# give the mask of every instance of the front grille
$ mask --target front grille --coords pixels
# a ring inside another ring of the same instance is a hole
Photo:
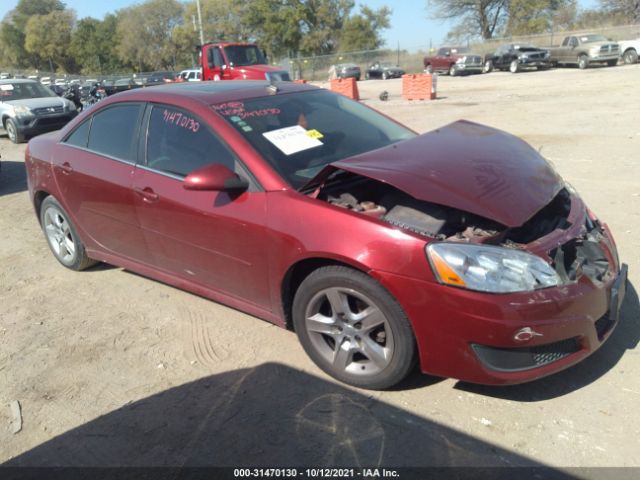
[[[48,127],[55,126],[58,128],[60,128],[70,121],[72,119],[68,116],[56,116],[54,117],[42,117],[37,119],[31,127],[42,126],[46,126]]]
[[[63,107],[64,106],[60,105],[59,106],[45,107],[41,108],[37,108],[32,110],[35,115],[49,115],[63,113]]]
[[[577,338],[572,338],[545,345],[520,348],[498,348],[475,344],[472,345],[473,350],[484,365],[493,370],[509,372],[510,371],[521,371],[535,368],[555,362],[567,357],[572,354],[577,352],[580,348]]]
[[[277,71],[275,72],[270,72],[265,74],[266,79],[270,81],[290,81],[290,77],[288,72],[286,71]]]
[[[467,56],[465,60],[465,65],[482,65],[482,58],[479,56],[471,55],[473,56]]]
[[[602,340],[606,333],[613,327],[614,323],[610,317],[609,312],[595,322],[595,326],[599,341]]]
[[[601,46],[600,51],[601,54],[615,53],[619,52],[619,46],[616,44],[607,44],[609,45],[605,45]]]

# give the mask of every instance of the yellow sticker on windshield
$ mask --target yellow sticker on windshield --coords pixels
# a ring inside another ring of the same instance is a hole
[[[314,129],[312,130],[308,130],[306,133],[306,135],[312,138],[319,139],[323,138],[323,135],[318,131]]]

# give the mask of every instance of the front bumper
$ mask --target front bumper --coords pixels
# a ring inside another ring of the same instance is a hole
[[[589,55],[589,62],[593,63],[596,62],[606,62],[619,59],[619,52],[615,52],[617,53],[602,55]]]
[[[520,59],[519,62],[522,67],[527,68],[550,68],[551,64],[549,59]]]
[[[70,121],[77,116],[78,112],[75,110],[62,114],[54,115],[18,118],[16,120],[18,130],[23,135],[29,137],[52,131],[61,129],[63,127]]]
[[[472,73],[482,73],[483,69],[483,65],[476,65],[474,64],[470,65],[462,63],[456,63],[456,65],[457,69],[461,72]]]

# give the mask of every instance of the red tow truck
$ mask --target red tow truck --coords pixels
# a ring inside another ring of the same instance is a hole
[[[289,73],[280,67],[267,64],[266,57],[256,44],[248,43],[216,42],[218,43],[207,43],[199,47],[200,63],[202,70],[202,80],[259,80],[280,81],[290,81]]]

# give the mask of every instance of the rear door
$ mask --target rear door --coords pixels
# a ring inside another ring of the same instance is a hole
[[[142,116],[143,105],[139,103],[121,103],[100,110],[81,124],[60,143],[63,155],[56,155],[63,160],[53,166],[54,175],[66,207],[79,226],[96,243],[109,252],[143,262],[147,261],[146,248],[136,217],[133,195],[131,190],[137,152],[136,148]]]
[[[239,194],[211,191],[190,191],[183,188],[183,178],[192,171],[207,164],[220,163],[246,178],[252,178],[236,156],[202,119],[189,111],[168,105],[154,104],[148,107],[146,143],[144,147],[144,160],[137,168],[133,186],[136,198],[136,209],[142,230],[153,256],[154,263],[157,268],[208,288],[250,301],[270,310],[267,270],[266,195],[254,181],[248,191]]]

